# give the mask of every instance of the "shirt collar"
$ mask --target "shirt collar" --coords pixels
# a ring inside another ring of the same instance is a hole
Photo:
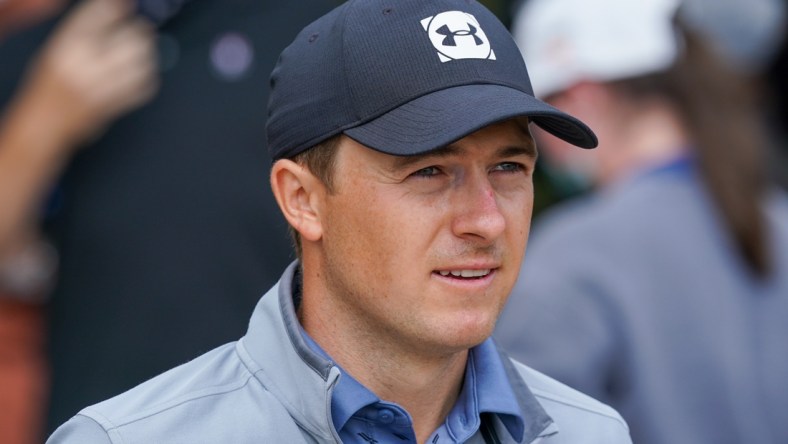
[[[367,406],[379,402],[379,398],[338,365],[335,363],[342,375],[333,393],[331,402],[332,420],[337,431],[341,430],[352,416],[357,412]],[[325,358],[331,360],[330,356],[322,349],[306,331],[301,328],[300,330],[307,345],[314,351]]]
[[[478,401],[478,413],[491,413],[496,414],[516,441],[521,441],[524,433],[524,418],[496,346],[492,339],[488,339],[470,350],[468,368],[475,369],[475,384],[469,384],[469,378],[466,378],[464,393],[471,387],[475,390]],[[471,373],[466,368],[466,375]],[[480,386],[483,390],[477,390]]]
[[[494,414],[498,417],[514,440],[518,442],[522,441],[524,433],[524,421],[522,412],[501,360],[501,357],[493,340],[489,338],[469,351],[463,387],[456,403],[446,420],[447,428],[457,442],[464,442],[476,433],[481,424],[482,414]]]
[[[457,401],[447,417],[446,424],[448,429],[458,441],[465,441],[478,430],[482,413],[496,414],[512,436],[518,443],[522,440],[524,432],[524,421],[520,408],[509,381],[496,346],[490,338],[469,351],[463,387]],[[352,416],[365,407],[381,401],[377,396],[340,367],[342,376],[332,395],[332,420],[337,431],[341,430]],[[300,330],[305,342],[311,349],[330,361],[330,356],[301,328]]]

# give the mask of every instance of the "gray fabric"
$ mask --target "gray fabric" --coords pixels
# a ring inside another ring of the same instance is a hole
[[[340,443],[329,416],[332,390],[340,375],[338,368],[309,349],[298,334],[297,318],[293,310],[291,282],[296,263],[286,271],[282,280],[263,297],[254,312],[247,335],[239,341],[222,346],[140,385],[124,394],[85,409],[57,430],[48,440],[50,444],[73,443],[251,443],[255,442],[310,443]],[[517,370],[511,374],[513,390],[524,408],[527,433],[522,442],[552,444],[631,444],[625,423],[613,410],[520,364],[510,360]],[[501,422],[496,420],[495,428],[502,443],[515,443]],[[468,443],[482,443],[479,432]]]
[[[522,272],[495,333],[497,340],[513,357],[618,409],[630,425],[634,442],[641,444],[788,444],[788,298],[788,201],[783,194],[774,194],[766,204],[777,268],[772,281],[759,283],[750,276],[736,254],[694,172],[690,169],[655,173],[625,182],[596,196],[567,206],[539,219],[529,244]]]

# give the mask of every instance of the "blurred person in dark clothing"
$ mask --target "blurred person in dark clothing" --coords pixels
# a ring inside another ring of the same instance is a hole
[[[52,384],[47,432],[73,415],[82,407],[129,388],[158,373],[242,334],[253,306],[264,291],[275,282],[292,257],[285,223],[276,206],[267,184],[270,161],[266,153],[263,126],[267,96],[265,85],[280,50],[299,28],[337,4],[330,0],[301,1],[298,8],[283,2],[242,0],[195,0],[190,2],[140,1],[136,7],[159,24],[157,43],[162,87],[151,104],[123,118],[73,158],[60,181],[46,221],[46,232],[59,253],[59,276],[49,301],[49,356],[52,368]],[[11,40],[0,51],[0,60],[20,60],[36,47],[47,29],[39,28]],[[0,97],[14,86],[18,73],[0,71]]]
[[[22,83],[0,116],[0,409],[0,443],[17,444],[40,442],[49,376],[45,353],[44,300],[56,270],[56,254],[39,233],[40,216],[39,211],[58,176],[74,153],[108,126],[116,118],[150,99],[156,89],[153,33],[145,21],[134,16],[131,3],[123,0],[86,0],[78,5],[55,31],[27,69]],[[28,2],[9,0],[0,3],[0,38],[53,14],[62,6],[60,0]],[[4,70],[15,64],[2,57]]]
[[[561,109],[585,120],[599,134],[599,153],[571,152],[546,137],[538,143],[547,162],[597,186],[596,194],[555,208],[536,221],[523,269],[495,334],[503,346],[524,362],[617,408],[630,424],[633,441],[640,444],[722,444],[745,443],[778,444],[788,442],[788,347],[788,198],[769,180],[764,153],[767,145],[760,113],[744,80],[702,37],[675,18],[677,1],[630,2],[623,0],[529,0],[515,21],[515,33],[529,67],[536,93]]]

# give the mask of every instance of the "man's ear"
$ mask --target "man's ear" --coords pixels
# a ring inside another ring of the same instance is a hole
[[[306,168],[288,159],[280,159],[273,164],[270,178],[271,186],[274,196],[282,212],[289,223],[300,235],[304,240],[317,241],[322,237],[322,222],[319,211],[327,190],[324,184]]]

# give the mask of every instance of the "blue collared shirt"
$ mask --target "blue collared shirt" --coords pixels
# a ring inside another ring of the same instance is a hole
[[[457,400],[444,422],[432,433],[427,442],[432,443],[463,443],[474,435],[481,426],[481,413],[496,414],[517,441],[521,440],[524,432],[524,422],[516,399],[509,383],[498,353],[490,338],[469,351],[463,387]],[[379,444],[416,442],[412,419],[406,410],[397,404],[382,400],[342,369],[342,376],[333,393],[332,402],[332,417],[334,425],[344,443],[362,443]],[[302,333],[307,344],[316,352],[329,359],[328,354],[302,329]]]

